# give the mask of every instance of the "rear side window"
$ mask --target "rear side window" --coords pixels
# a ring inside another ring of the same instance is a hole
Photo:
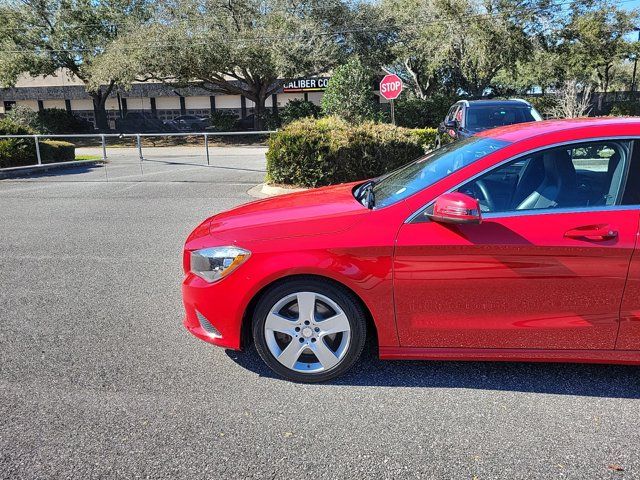
[[[531,107],[523,106],[471,106],[467,111],[466,128],[470,130],[482,130],[507,125],[541,120],[541,117]]]
[[[640,140],[635,140],[633,143],[633,150],[630,165],[625,184],[625,188],[622,200],[622,205],[640,205]]]

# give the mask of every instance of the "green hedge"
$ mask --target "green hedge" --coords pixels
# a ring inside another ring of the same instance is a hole
[[[435,148],[438,133],[436,128],[418,128],[409,130],[410,134],[418,139],[418,141],[423,147],[425,151]]]
[[[34,141],[30,139],[8,139],[4,140],[0,140],[0,168],[35,165],[37,162],[37,155]],[[39,145],[40,149],[42,163],[51,163],[75,161],[75,145],[67,142],[47,140],[41,140]]]
[[[395,106],[395,117],[397,125],[409,128],[437,128],[439,124],[443,121],[450,108],[457,100],[458,98],[435,94],[427,99],[421,99],[414,97],[408,96],[397,100]]]
[[[321,114],[321,108],[317,105],[310,101],[299,99],[294,99],[287,102],[287,103],[279,112],[282,125],[286,125],[300,119],[312,117],[317,119]]]
[[[75,145],[71,143],[63,141],[45,140],[40,142],[40,148],[42,160],[43,163],[50,163],[74,161],[75,159]]]
[[[217,131],[225,132],[233,130],[234,126],[238,120],[238,117],[232,112],[221,110],[216,110],[211,112],[210,119],[209,123],[212,130]]]
[[[46,109],[36,112],[27,107],[21,106],[16,106],[6,114],[6,118],[13,123],[31,130],[35,133],[44,134],[90,133],[94,131],[93,125],[88,121],[75,117],[73,114],[62,109]]]
[[[612,104],[609,114],[613,116],[636,116],[640,115],[640,102],[630,100],[624,101],[619,101]]]
[[[319,119],[307,118],[293,122],[270,138],[267,156],[267,173],[269,181],[275,183],[314,187],[359,180],[374,177],[395,169],[418,157],[434,145],[436,132],[432,129],[421,129],[413,130],[380,123],[367,122],[357,125],[351,125],[335,117],[326,117]]]
[[[0,168],[33,165],[37,163],[37,157],[35,143],[33,139],[29,138],[11,138],[9,139],[0,139]],[[48,140],[41,140],[39,144],[40,148],[42,163],[53,163],[71,161],[75,160],[75,145],[67,142]],[[29,135],[34,133],[27,127],[17,125],[6,118],[0,121],[0,135]]]

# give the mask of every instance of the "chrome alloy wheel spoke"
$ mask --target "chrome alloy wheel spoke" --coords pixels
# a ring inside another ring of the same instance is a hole
[[[299,316],[298,321],[315,321],[316,298],[316,294],[312,292],[301,292],[296,295],[297,299]]]
[[[349,331],[350,329],[349,322],[346,315],[343,313],[339,313],[339,314],[316,323],[320,329],[320,335],[322,336]]]
[[[321,340],[311,344],[310,349],[314,354],[318,360],[322,365],[324,369],[329,369],[336,365],[339,360],[331,349]]]
[[[299,358],[302,353],[308,346],[292,340],[287,346],[280,354],[277,358],[281,363],[291,369],[295,369],[294,368]]]
[[[270,312],[266,320],[265,324],[265,328],[272,331],[277,332],[284,333],[293,337],[295,334],[295,330],[297,323],[286,318],[274,312]]]

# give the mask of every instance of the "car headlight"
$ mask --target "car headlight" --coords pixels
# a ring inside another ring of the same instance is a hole
[[[214,247],[191,251],[190,256],[190,271],[207,282],[212,283],[228,275],[249,258],[250,252],[244,249],[236,247],[227,246],[223,247]]]

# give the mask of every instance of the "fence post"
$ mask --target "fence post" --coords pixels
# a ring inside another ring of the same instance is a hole
[[[205,133],[204,135],[205,139],[205,145],[206,153],[207,165],[210,165],[209,142],[208,144],[208,134]]]
[[[143,157],[142,150],[141,138],[140,134],[136,134],[137,144],[138,149],[139,157],[141,161],[145,159]]]
[[[38,165],[42,165],[41,153],[40,150],[39,139],[38,135],[34,135],[35,145],[36,149],[37,163]]]
[[[102,160],[105,161],[107,160],[106,145],[105,135],[103,133],[101,136],[102,154]]]

